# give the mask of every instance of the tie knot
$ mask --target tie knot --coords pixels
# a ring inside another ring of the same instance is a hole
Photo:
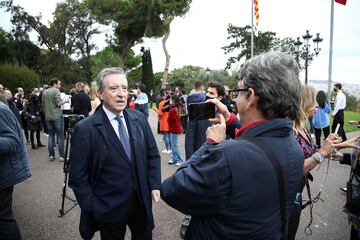
[[[123,116],[119,115],[118,116],[117,115],[115,119],[120,122],[121,121],[122,121]]]

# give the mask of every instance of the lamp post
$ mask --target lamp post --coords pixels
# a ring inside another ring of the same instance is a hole
[[[314,55],[318,56],[318,55],[321,50],[322,49],[318,46],[323,40],[324,39],[320,38],[320,33],[317,33],[315,38],[311,39],[313,40],[314,44],[314,49],[312,52],[310,49],[311,45],[310,43],[310,39],[312,38],[312,34],[311,36],[308,29],[306,31],[305,35],[302,36],[303,40],[304,40],[304,45],[301,49],[300,47],[303,43],[303,42],[300,41],[300,37],[297,37],[297,39],[294,43],[296,60],[299,62],[300,58],[304,60],[305,62],[305,84],[309,83],[308,82],[308,71],[309,61],[311,61],[312,60]]]

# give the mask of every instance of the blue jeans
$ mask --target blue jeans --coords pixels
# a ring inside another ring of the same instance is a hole
[[[55,157],[54,147],[55,143],[55,134],[56,134],[58,142],[58,146],[59,154],[60,157],[64,158],[64,120],[62,115],[60,118],[54,121],[47,121],[48,131],[49,131],[48,144],[48,148],[49,156],[51,156]]]
[[[178,144],[178,134],[174,134],[170,133],[171,145],[171,151],[172,149],[171,156],[171,161],[175,163],[178,162],[182,163],[183,161],[184,163],[183,157],[182,159]]]
[[[164,131],[162,132],[163,136],[163,141],[165,142],[165,146],[166,150],[171,150],[171,144],[170,133],[166,131]]]

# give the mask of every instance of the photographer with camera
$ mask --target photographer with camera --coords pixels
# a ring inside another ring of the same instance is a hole
[[[185,239],[287,239],[287,224],[289,217],[289,212],[294,202],[296,193],[302,181],[304,155],[293,135],[293,121],[299,108],[299,95],[301,87],[299,77],[299,66],[292,56],[278,52],[269,52],[257,56],[249,60],[242,66],[238,83],[236,103],[243,127],[236,131],[236,139],[225,140],[226,136],[226,128],[231,127],[237,120],[234,114],[230,113],[225,105],[217,99],[211,99],[207,101],[215,104],[218,110],[220,123],[209,127],[206,132],[207,142],[196,152],[171,176],[162,182],[161,189],[161,198],[172,207],[193,217],[185,234]]]
[[[30,131],[31,149],[37,149],[40,147],[44,147],[46,146],[41,143],[40,136],[40,132],[42,128],[41,119],[41,113],[42,109],[40,104],[39,97],[38,95],[33,93],[34,94],[31,94],[30,98],[26,106],[26,111],[29,129]],[[35,143],[34,139],[34,135],[36,132],[37,146]]]

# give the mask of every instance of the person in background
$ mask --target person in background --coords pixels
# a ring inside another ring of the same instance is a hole
[[[342,142],[336,145],[336,149],[351,148],[355,149],[350,153],[345,153],[337,152],[332,156],[332,160],[338,161],[342,164],[351,166],[349,181],[348,183],[351,187],[351,194],[347,200],[343,210],[348,216],[349,222],[351,227],[350,234],[350,240],[360,240],[360,181],[359,183],[360,175],[360,136],[356,136],[344,142]]]
[[[149,101],[149,105],[150,109],[152,109],[154,100],[154,94],[152,88],[149,93],[149,97],[148,95]]]
[[[48,137],[48,133],[49,133],[46,121],[45,113],[43,107],[42,100],[42,96],[45,90],[46,91],[48,89],[48,85],[45,84],[44,86],[39,89],[39,98],[42,110],[41,113],[41,122],[44,130],[44,134],[47,138]]]
[[[95,114],[94,113],[97,108],[101,103],[101,102],[98,96],[96,88],[96,85],[91,85],[90,91],[89,94],[91,102],[91,111],[89,113],[89,115]]]
[[[26,114],[25,107],[27,103],[27,101],[24,96],[24,91],[22,87],[18,87],[20,88],[17,88],[17,93],[13,96],[15,96],[15,100],[14,101],[16,105],[16,106],[20,111],[21,121],[21,125],[23,129],[24,134],[26,139],[26,143],[29,144],[30,144],[29,133],[27,116]]]
[[[0,86],[0,93],[3,94],[5,89],[4,88],[4,87],[1,83]]]
[[[337,124],[340,124],[340,127],[338,133],[341,137],[343,141],[346,141],[347,139],[344,128],[344,111],[346,107],[346,97],[342,90],[342,84],[338,83],[334,85],[334,90],[337,94],[336,95],[334,106],[334,109],[332,113],[333,120],[332,127],[332,131],[334,134]]]
[[[136,97],[135,104],[135,109],[141,112],[148,118],[149,114],[148,105],[148,101],[149,103],[148,97],[145,91],[146,91],[146,87],[145,84],[139,84],[138,89],[137,87],[138,92],[137,99]]]
[[[65,89],[61,87],[60,90],[60,97],[61,101],[68,101],[68,102],[61,105],[61,109],[64,116],[65,114],[65,116],[72,113],[71,106],[72,105],[71,102],[72,96],[67,94],[66,95]],[[66,139],[66,133],[68,130],[70,125],[68,117],[64,117],[64,136]]]
[[[178,139],[178,135],[182,133],[182,128],[180,120],[181,110],[182,104],[181,104],[179,96],[175,94],[174,93],[171,97],[172,101],[172,105],[168,115],[168,121],[170,137],[171,148],[171,152],[170,159],[168,162],[170,164],[176,164],[176,166],[180,166],[184,161],[179,148]]]
[[[183,133],[186,133],[187,126],[188,120],[188,113],[187,104],[187,100],[188,94],[187,96],[185,89],[181,90],[181,95],[180,100],[182,104],[181,117],[181,122],[183,130]]]
[[[2,102],[0,102],[0,178],[0,238],[6,240],[21,240],[20,232],[16,221],[14,218],[12,211],[12,197],[15,185],[24,181],[30,177],[31,175],[26,149],[24,145],[24,139],[21,127],[12,111]]]
[[[64,120],[61,108],[62,105],[69,102],[69,99],[62,101],[60,95],[61,82],[59,79],[53,78],[50,82],[51,87],[44,92],[42,96],[42,100],[43,108],[45,115],[49,132],[48,143],[48,147],[49,161],[55,161],[55,153],[54,149],[55,145],[55,134],[57,137],[59,156],[59,161],[64,161]]]
[[[5,91],[4,89],[4,95],[7,101],[8,105],[10,109],[14,114],[19,122],[19,123],[21,127],[22,122],[21,121],[20,110],[16,107],[15,100],[15,99],[12,94],[10,90],[6,89]]]
[[[41,105],[39,100],[39,96],[35,93],[31,94],[30,98],[26,106],[26,112],[28,115],[28,124],[30,132],[30,136],[31,144],[32,149],[37,149],[40,147],[44,147],[46,146],[41,143],[40,136],[40,132],[42,128],[41,123],[41,112],[42,110]],[[34,137],[35,132],[36,136],[37,144],[35,144]]]
[[[161,184],[160,155],[151,128],[145,116],[140,112],[126,108],[128,93],[128,84],[125,72],[120,68],[106,68],[99,73],[96,79],[103,104],[98,107],[94,114],[76,124],[72,135],[70,160],[71,164],[69,176],[69,185],[73,190],[81,209],[80,224],[80,235],[87,240],[92,238],[95,231],[100,230],[101,239],[113,239],[119,240],[124,239],[128,225],[133,239],[145,240],[152,239],[152,231],[154,224],[152,210],[152,201],[157,203],[160,199],[159,189]]]
[[[171,154],[171,140],[170,136],[168,119],[169,115],[169,111],[166,110],[167,106],[164,104],[169,104],[169,100],[166,99],[166,96],[164,92],[162,92],[161,95],[163,99],[159,104],[159,108],[157,110],[159,121],[160,125],[159,126],[160,131],[163,136],[163,140],[165,144],[165,149],[161,152],[164,153]]]
[[[318,105],[314,116],[313,117],[313,124],[315,133],[315,137],[317,148],[320,149],[321,147],[321,131],[323,132],[324,138],[325,139],[327,138],[330,132],[330,115],[331,109],[330,104],[327,100],[326,95],[324,91],[320,90],[317,94],[316,97],[316,101]]]
[[[318,105],[316,101],[316,90],[311,86],[305,85],[301,87],[300,98],[300,108],[294,122],[294,137],[302,149],[304,158],[302,159],[303,165],[303,182],[299,185],[295,201],[297,204],[293,205],[290,211],[290,219],[288,225],[288,232],[287,239],[291,240],[295,239],[296,234],[299,224],[301,212],[304,206],[303,207],[302,193],[305,186],[306,186],[309,199],[308,203],[312,205],[313,204],[312,199],[310,199],[309,192],[311,191],[309,181],[313,179],[312,175],[310,173],[311,170],[323,162],[325,158],[329,157],[334,149],[334,144],[338,143],[337,136],[336,134],[331,134],[325,139],[322,147],[318,149],[311,136],[309,131],[306,128],[306,124],[307,120],[310,116],[314,116],[316,109]],[[309,209],[312,215],[312,206]]]
[[[75,86],[75,87],[77,93],[72,97],[71,105],[72,103],[72,113],[74,114],[83,115],[86,117],[90,116],[89,115],[89,112],[92,110],[91,105],[91,100],[89,96],[85,91],[85,84],[81,82],[77,82]]]

